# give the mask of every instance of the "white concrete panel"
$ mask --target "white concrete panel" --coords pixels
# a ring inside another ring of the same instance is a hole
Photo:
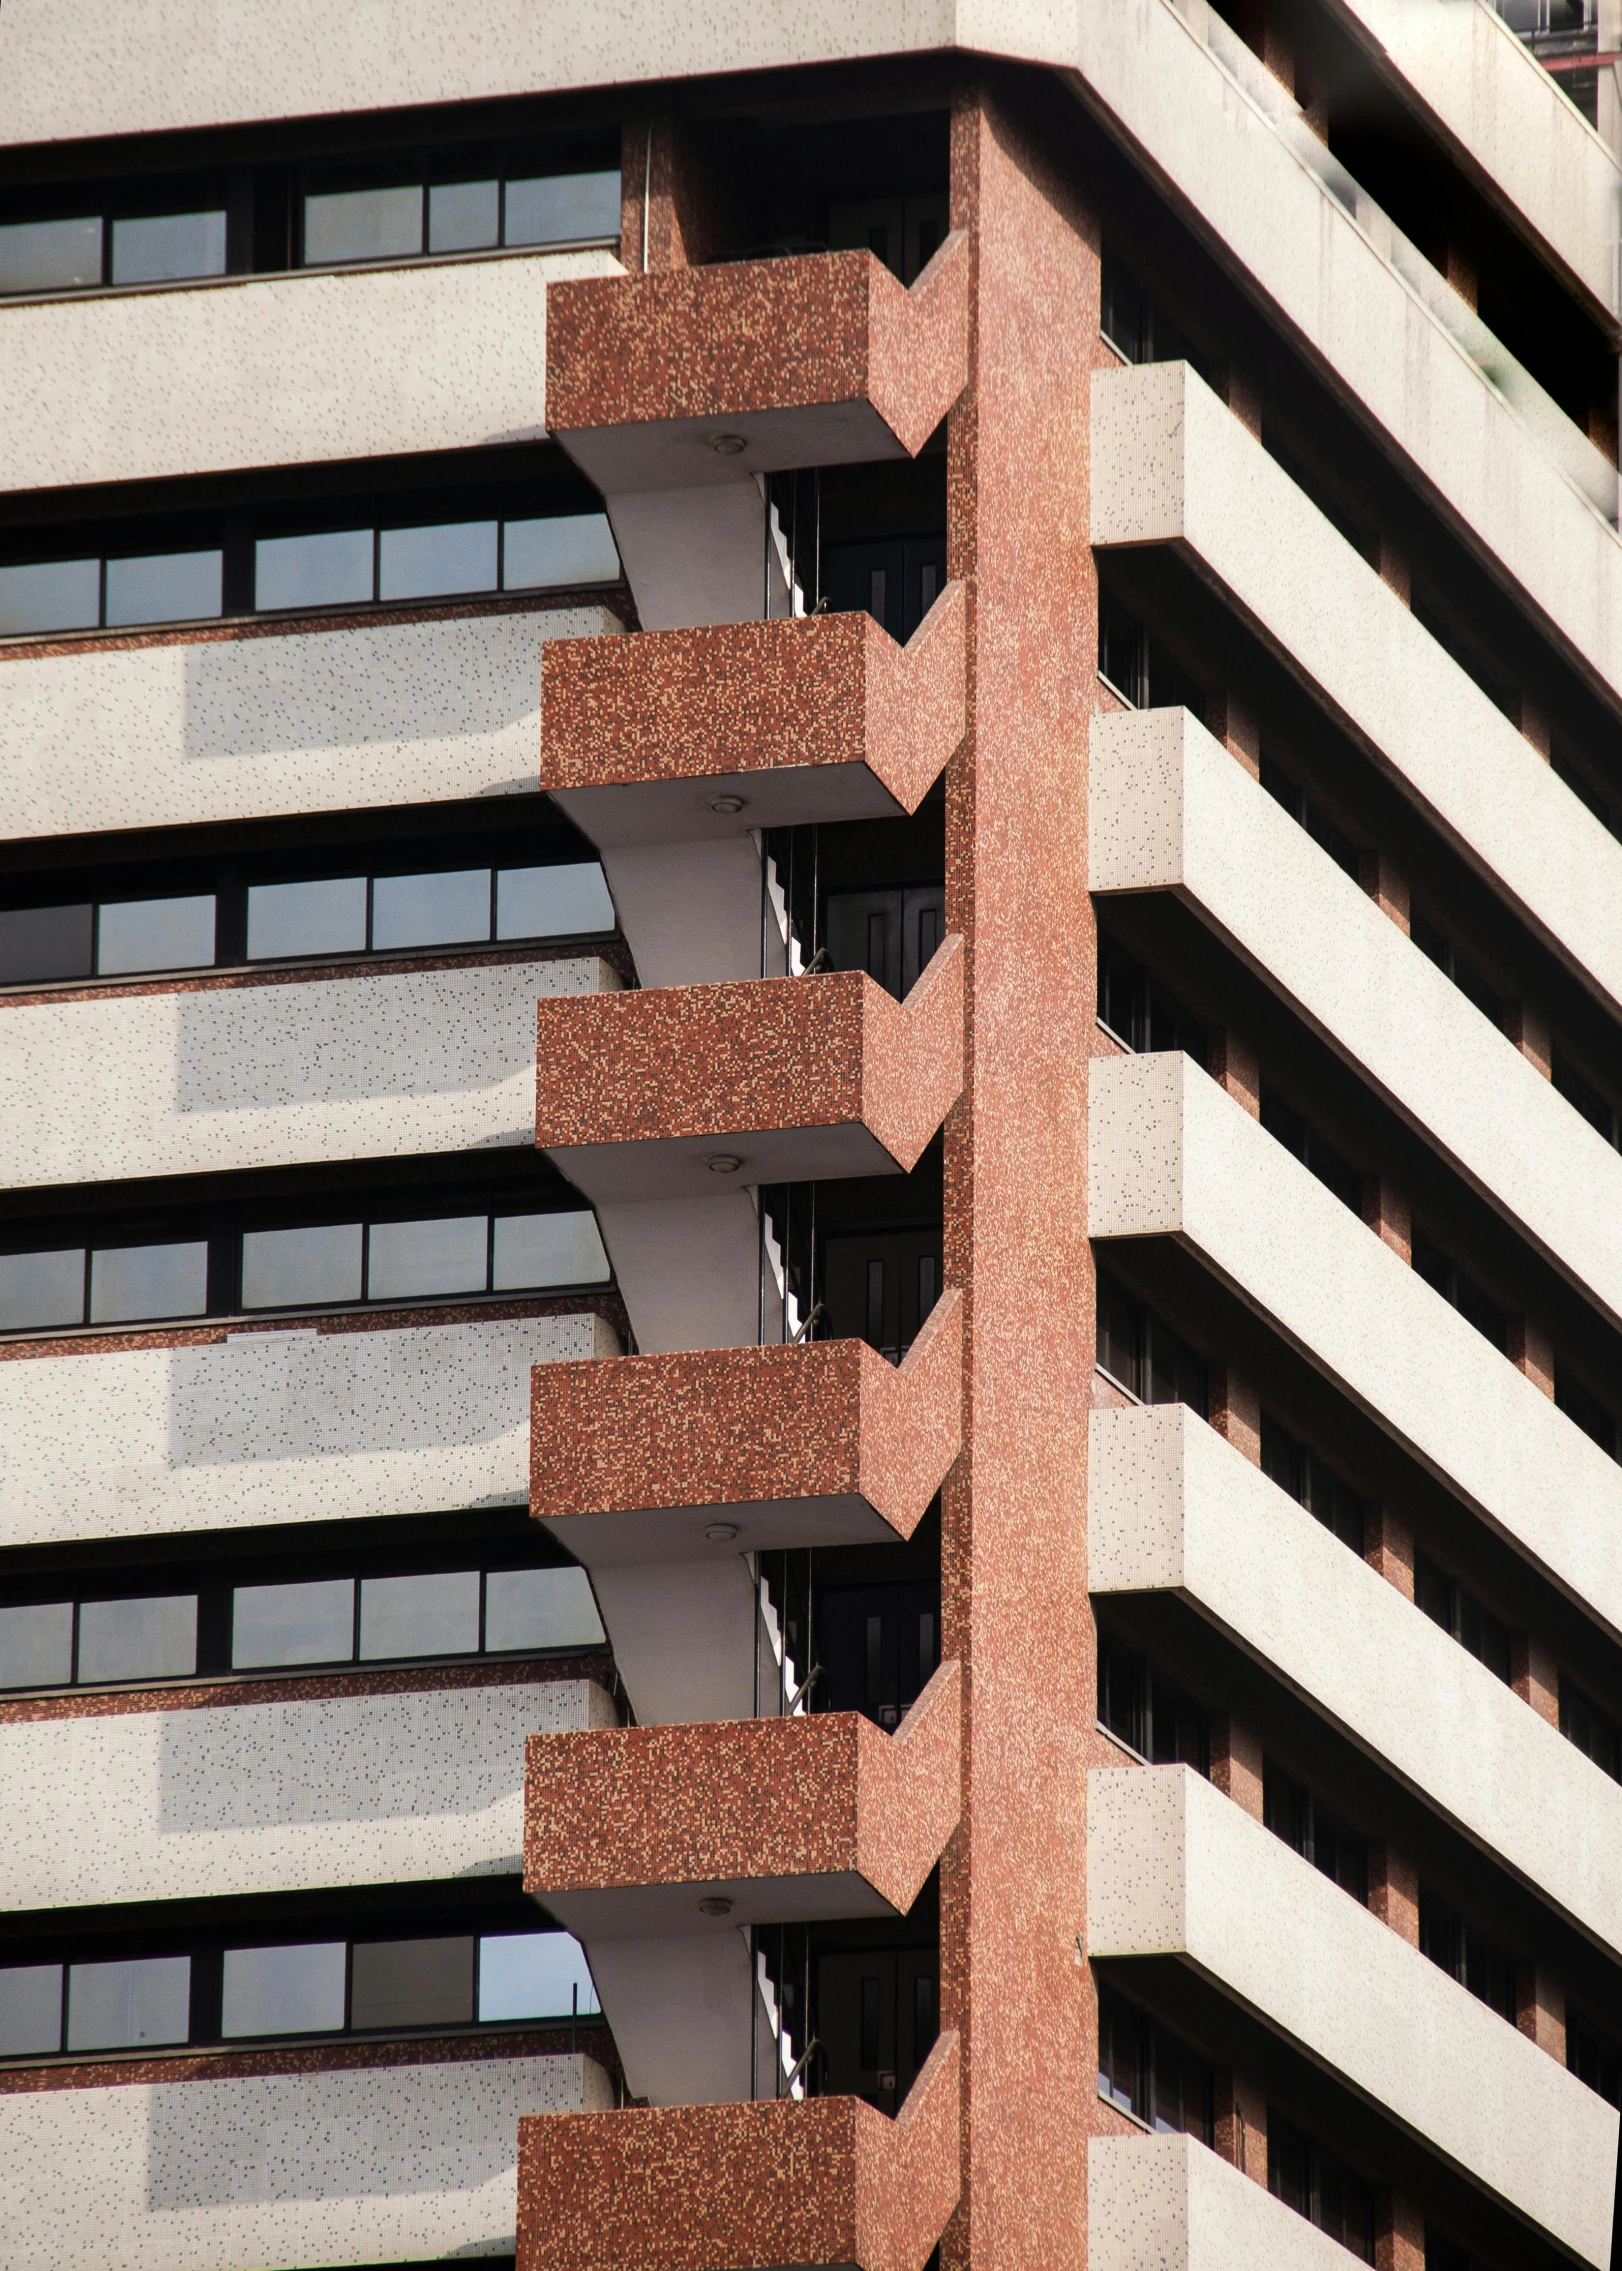
[[[531,1370],[536,1363],[617,1354],[615,1333],[594,1312],[527,1319],[386,1329],[243,1331],[210,1345],[17,1356],[0,1364],[0,1544],[50,1543],[528,1501]]]
[[[1202,2144],[1184,2135],[1093,2137],[1088,2146],[1087,2271],[1258,2271],[1345,2271],[1347,2251]]]
[[[758,1217],[752,1195],[715,1178],[721,1193],[700,1199],[606,1202],[596,1211],[599,1226],[640,1353],[755,1345],[760,1329],[760,1247]]]
[[[594,1982],[624,2067],[628,2094],[661,2105],[741,2102],[750,2099],[752,2001],[748,1939],[737,1930],[726,1928],[713,1935],[688,1933],[668,1938],[592,1940],[587,1949]]]
[[[1188,365],[1166,364],[1103,373],[1092,382],[1092,539],[1097,546],[1176,545],[1262,632],[1463,853],[1612,1008],[1622,1004],[1622,845],[1610,835]]]
[[[649,987],[726,981],[761,976],[764,923],[759,849],[752,835],[741,833],[726,838],[602,848],[602,861],[620,927],[635,960],[641,984]]]
[[[722,1545],[710,1561],[594,1565],[590,1575],[601,1618],[639,1724],[695,1723],[755,1716],[756,1595],[748,1564],[740,1553]]]
[[[1089,1586],[1094,1594],[1173,1591],[1275,1673],[1284,1683],[1612,1954],[1622,1954],[1622,1885],[1614,1858],[1622,1849],[1622,1788],[1194,1414],[1180,1406],[1094,1412],[1089,1439]]]
[[[197,640],[50,656],[0,655],[0,838],[223,821],[532,792],[539,788],[539,656],[547,638],[608,635],[621,627],[602,607]]]
[[[0,2195],[5,2198],[7,2271],[242,2271],[243,2265],[305,2268],[512,2254],[516,2227],[518,2123],[527,2114],[609,2110],[615,2099],[605,2070],[581,2054],[293,2074],[18,2093],[0,2097]]]
[[[604,1689],[574,1680],[43,1719],[0,1724],[0,1808],[7,1826],[0,1866],[0,1909],[15,1910],[404,1882],[522,1871],[524,1750],[526,1735],[616,1723]]]
[[[39,999],[0,1007],[0,1184],[21,1187],[534,1144],[536,999],[614,990],[620,981],[610,966],[594,957],[357,976],[66,1002]]]
[[[772,616],[788,614],[787,587],[779,545],[767,546],[763,492],[752,475],[699,487],[611,493],[604,500],[642,627],[651,630],[763,619],[767,611],[768,577]]]
[[[1179,1239],[1413,1454],[1615,1633],[1622,1633],[1622,1470],[1208,1076],[1179,1054],[1095,1059],[1090,1070],[1089,1226],[1094,1239],[1165,1236]]]
[[[1614,1321],[1622,1321],[1622,1159],[1490,1020],[1483,1015],[1193,717],[1180,709],[1095,717],[1091,725],[1090,873],[1094,892],[1174,891],[1505,1216]]]
[[[1088,1947],[1092,1957],[1178,1955],[1467,2173],[1482,2188],[1592,2266],[1608,2263],[1619,2118],[1612,2107],[1193,1771],[1178,1766],[1091,1770],[1088,1779]]]

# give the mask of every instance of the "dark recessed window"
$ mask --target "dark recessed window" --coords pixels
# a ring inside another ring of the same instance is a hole
[[[1102,1372],[1144,1404],[1185,1403],[1204,1419],[1208,1408],[1207,1372],[1203,1360],[1149,1309],[1100,1272],[1097,1282],[1097,1365]]]
[[[1213,2141],[1212,2075],[1207,2064],[1158,2023],[1108,1987],[1099,1988],[1099,2096],[1158,2133],[1188,2133],[1209,2146]]]
[[[1137,365],[1182,360],[1201,366],[1186,336],[1157,297],[1106,240],[1102,256],[1101,295],[1101,334],[1127,363]]]
[[[1614,1780],[1622,1781],[1622,1729],[1610,1715],[1603,1711],[1563,1672],[1559,1682],[1559,1726],[1563,1735]]]
[[[407,179],[387,184],[358,184],[340,174],[316,179],[302,199],[303,265],[344,265],[493,249],[615,243],[619,238],[621,194],[619,169],[563,173],[526,172],[458,179]]]
[[[1334,861],[1354,882],[1359,880],[1359,855],[1348,840],[1327,817],[1306,791],[1273,761],[1264,756],[1261,761],[1260,776],[1261,786]]]
[[[1264,1768],[1264,1821],[1273,1833],[1360,1903],[1367,1903],[1367,1844],[1309,1788],[1267,1759]]]
[[[1428,1888],[1421,1885],[1419,1907],[1420,1950],[1424,1955],[1510,2024],[1516,2023],[1517,2005],[1514,1961],[1489,1941],[1450,1904]]]
[[[1350,1210],[1361,1215],[1362,1180],[1321,1133],[1299,1113],[1283,1102],[1275,1093],[1264,1086],[1261,1099],[1261,1121],[1264,1128]]]
[[[1609,2036],[1581,2015],[1568,2010],[1566,2035],[1568,2069],[1612,2106],[1622,2107],[1622,2048]]]
[[[1101,931],[1098,936],[1098,1022],[1122,1045],[1136,1053],[1182,1050],[1204,1069],[1207,1061],[1207,1037],[1204,1029],[1142,964]]]
[[[1316,1456],[1264,1411],[1261,1426],[1261,1465],[1266,1475],[1361,1558],[1364,1548],[1364,1507],[1362,1499]]]
[[[1470,959],[1459,950],[1449,936],[1422,916],[1413,913],[1410,923],[1410,935],[1413,942],[1493,1024],[1502,1029],[1505,1015],[1505,1001]]]
[[[1268,2188],[1274,2195],[1365,2262],[1374,2263],[1374,2189],[1340,2159],[1270,2109],[1268,2113]]]
[[[1116,600],[1100,597],[1098,670],[1101,676],[1128,706],[1135,708],[1185,708],[1203,722],[1207,695],[1161,640]]]
[[[1444,2236],[1427,2224],[1425,2228],[1424,2271],[1485,2271],[1485,2267],[1469,2250]]]
[[[1557,1050],[1552,1057],[1551,1076],[1554,1087],[1603,1138],[1615,1148],[1622,1143],[1622,1134],[1617,1115],[1607,1099],[1573,1067]]]
[[[1613,1413],[1561,1367],[1556,1366],[1555,1399],[1557,1407],[1613,1460],[1622,1456],[1622,1429]]]
[[[1207,1777],[1210,1769],[1209,1725],[1206,1713],[1162,1675],[1139,1653],[1102,1631],[1098,1641],[1098,1718],[1100,1726],[1151,1764],[1184,1763]]]
[[[1410,1251],[1415,1272],[1501,1353],[1506,1352],[1508,1317],[1454,1261],[1426,1237],[1415,1232]]]
[[[1510,1637],[1507,1631],[1468,1590],[1421,1552],[1415,1556],[1415,1599],[1417,1607],[1506,1685],[1512,1677]]]

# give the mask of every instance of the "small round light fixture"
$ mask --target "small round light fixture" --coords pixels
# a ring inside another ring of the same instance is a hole
[[[747,446],[745,437],[730,433],[712,437],[711,446],[715,454],[722,457],[735,457],[743,453]]]
[[[720,1175],[734,1175],[741,1169],[743,1162],[739,1155],[719,1154],[709,1157],[706,1163],[710,1172]]]
[[[699,1911],[703,1916],[718,1918],[730,1915],[734,1905],[732,1899],[722,1896],[707,1896],[698,1903]]]
[[[732,816],[742,811],[745,805],[745,798],[734,794],[726,794],[711,801],[711,812],[724,816]]]
[[[719,1522],[707,1526],[704,1535],[709,1542],[720,1544],[733,1542],[739,1535],[738,1526],[723,1522]]]

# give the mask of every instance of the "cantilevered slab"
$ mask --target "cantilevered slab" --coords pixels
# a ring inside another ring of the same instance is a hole
[[[524,1882],[526,1890],[587,1944],[606,1938],[723,1931],[746,1924],[906,1914],[957,1824],[960,1807],[960,1675],[956,1662],[942,1664],[893,1735],[854,1712],[533,1735],[527,1749]],[[721,1915],[704,1914],[701,1903],[730,1902]]]
[[[650,1355],[538,1367],[533,1377],[531,1511],[586,1566],[675,1562],[789,1547],[894,1541],[911,1535],[957,1455],[961,1439],[961,1297],[947,1288],[899,1368],[858,1340]]]
[[[961,742],[965,726],[965,592],[951,582],[903,648],[866,612],[554,641],[541,650],[541,786],[594,843],[605,848],[736,835],[749,829],[896,816],[913,812]]]
[[[921,2271],[960,2197],[960,2072],[957,2034],[942,2033],[894,2122],[858,2098],[838,2097],[536,2116],[519,2124],[517,2271],[789,2271],[789,2267],[854,2267],[854,2271]]]
[[[916,455],[963,389],[968,377],[969,240],[954,231],[908,290],[868,251],[855,251],[584,280],[554,286],[548,296],[546,405],[551,432],[605,493],[730,483],[758,472]]]
[[[566,1177],[595,1203],[713,1196],[719,1187],[909,1172],[961,1092],[963,1073],[963,951],[960,937],[949,934],[903,1004],[861,972],[642,990],[538,1003],[537,1143]]]

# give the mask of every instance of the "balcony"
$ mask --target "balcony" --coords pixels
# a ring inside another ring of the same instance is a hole
[[[714,1196],[720,1174],[748,1185],[909,1172],[962,1090],[964,956],[960,937],[948,935],[904,1004],[862,972],[633,991],[540,1002],[536,1142],[563,1174],[595,1204]]]
[[[1193,2138],[1176,2134],[1138,2137],[1094,2136],[1089,2140],[1087,2271],[1140,2271],[1148,2263],[1158,2271],[1282,2271],[1346,2271],[1347,2250]]]
[[[890,818],[913,812],[959,745],[965,728],[966,608],[963,586],[949,583],[905,648],[865,613],[645,633],[639,637],[554,639],[541,659],[541,785],[593,842],[603,847],[681,842],[814,822]]]

